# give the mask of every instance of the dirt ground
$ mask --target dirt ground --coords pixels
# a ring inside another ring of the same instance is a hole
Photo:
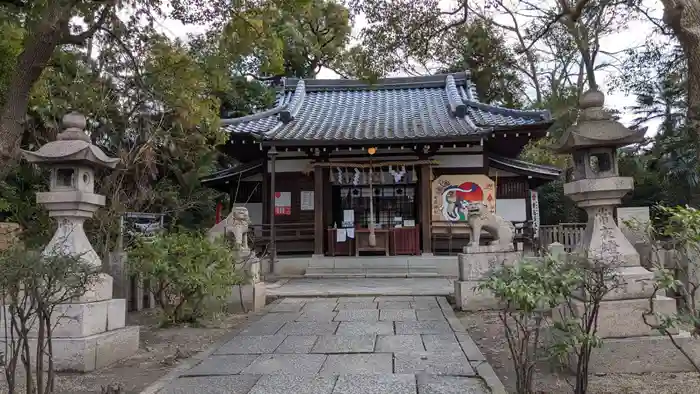
[[[591,376],[589,382],[589,393],[594,394],[688,394],[695,394],[700,393],[700,379],[696,373],[655,373],[653,374],[604,374]],[[501,323],[496,312],[490,311],[480,312],[456,312],[463,324],[486,357],[510,393],[515,391],[515,376],[508,348]],[[573,393],[566,378],[573,382],[573,376],[557,371],[553,371],[549,366],[543,366],[537,370],[535,378],[535,388],[540,393]]]
[[[111,384],[118,384],[122,386],[125,393],[136,394],[166,374],[182,360],[204,350],[234,328],[246,322],[248,318],[245,314],[220,314],[196,327],[158,328],[156,316],[151,312],[137,312],[127,315],[127,325],[141,325],[139,352],[133,356],[101,370],[88,373],[59,373],[56,382],[56,393],[67,394],[85,394],[100,393],[102,387]],[[0,374],[0,393],[7,393],[7,388],[4,374]]]

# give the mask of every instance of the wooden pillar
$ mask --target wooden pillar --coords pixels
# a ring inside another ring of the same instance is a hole
[[[431,170],[429,164],[424,164],[419,167],[419,191],[420,195],[418,200],[419,204],[419,211],[422,241],[422,253],[427,254],[432,253],[431,234],[431,206],[432,202],[431,187]]]
[[[319,166],[314,168],[314,216],[315,214],[314,223],[314,255],[324,255],[324,205],[324,168]]]
[[[270,160],[270,202],[269,200],[270,207],[269,211],[270,219],[269,217],[270,229],[270,271],[274,273],[274,268],[277,257],[276,242],[275,219],[275,198],[276,190],[275,186],[276,170],[276,160],[277,152],[274,146],[267,152]]]

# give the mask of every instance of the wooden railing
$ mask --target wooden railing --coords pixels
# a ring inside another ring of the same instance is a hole
[[[307,223],[282,223],[274,225],[275,231],[276,248],[278,252],[313,252],[314,248],[314,222]],[[258,249],[265,249],[270,242],[271,238],[271,228],[269,224],[262,224],[260,225],[252,225],[248,232],[250,244],[255,246]]]
[[[561,223],[557,225],[541,225],[539,231],[539,242],[541,248],[546,249],[549,244],[556,242],[562,244],[567,252],[573,251],[582,240],[586,225],[585,223]]]

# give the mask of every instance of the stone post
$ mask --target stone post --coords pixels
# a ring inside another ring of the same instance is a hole
[[[63,118],[64,131],[58,134],[57,140],[48,143],[35,152],[23,151],[24,157],[31,163],[48,167],[51,173],[49,191],[37,194],[37,202],[45,206],[50,216],[57,219],[58,227],[53,237],[44,250],[44,256],[59,252],[77,256],[95,268],[101,268],[102,262],[90,243],[83,229],[84,221],[92,217],[94,212],[105,203],[105,197],[94,192],[94,174],[97,167],[114,169],[120,160],[108,157],[97,146],[92,145],[84,130],[86,123],[85,117],[77,113],[70,113]],[[106,366],[135,353],[139,345],[139,326],[125,327],[126,299],[112,299],[112,276],[102,273],[96,283],[81,297],[69,303],[59,305],[55,311],[58,322],[53,334],[53,356],[56,370],[89,371]]]
[[[613,209],[621,203],[622,197],[633,189],[633,178],[619,176],[617,157],[617,148],[642,141],[645,133],[631,130],[611,118],[611,114],[604,110],[604,95],[597,91],[587,91],[582,97],[580,103],[581,113],[577,124],[567,129],[555,148],[558,153],[573,154],[574,168],[572,179],[564,185],[564,193],[587,212],[588,220],[583,240],[574,253],[587,259],[607,265],[621,284],[608,294],[600,305],[597,335],[603,339],[603,346],[593,350],[589,367],[591,373],[638,373],[692,370],[692,366],[674,346],[670,340],[645,324],[642,315],[649,307],[650,298],[653,293],[653,273],[641,266],[638,252],[623,234],[613,218]],[[656,312],[667,315],[673,314],[676,310],[675,300],[659,295],[654,298]],[[699,361],[695,342],[691,341],[688,333],[677,333],[675,340],[682,345],[691,347],[688,352]],[[585,306],[584,302],[573,300],[574,314],[582,313]],[[567,308],[562,308],[563,315],[569,314]],[[561,314],[554,312],[555,318]]]

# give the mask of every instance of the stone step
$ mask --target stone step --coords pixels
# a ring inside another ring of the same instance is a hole
[[[438,272],[435,268],[427,267],[419,267],[403,268],[399,267],[391,268],[337,268],[315,267],[308,267],[304,276],[308,278],[435,278],[446,277]]]

